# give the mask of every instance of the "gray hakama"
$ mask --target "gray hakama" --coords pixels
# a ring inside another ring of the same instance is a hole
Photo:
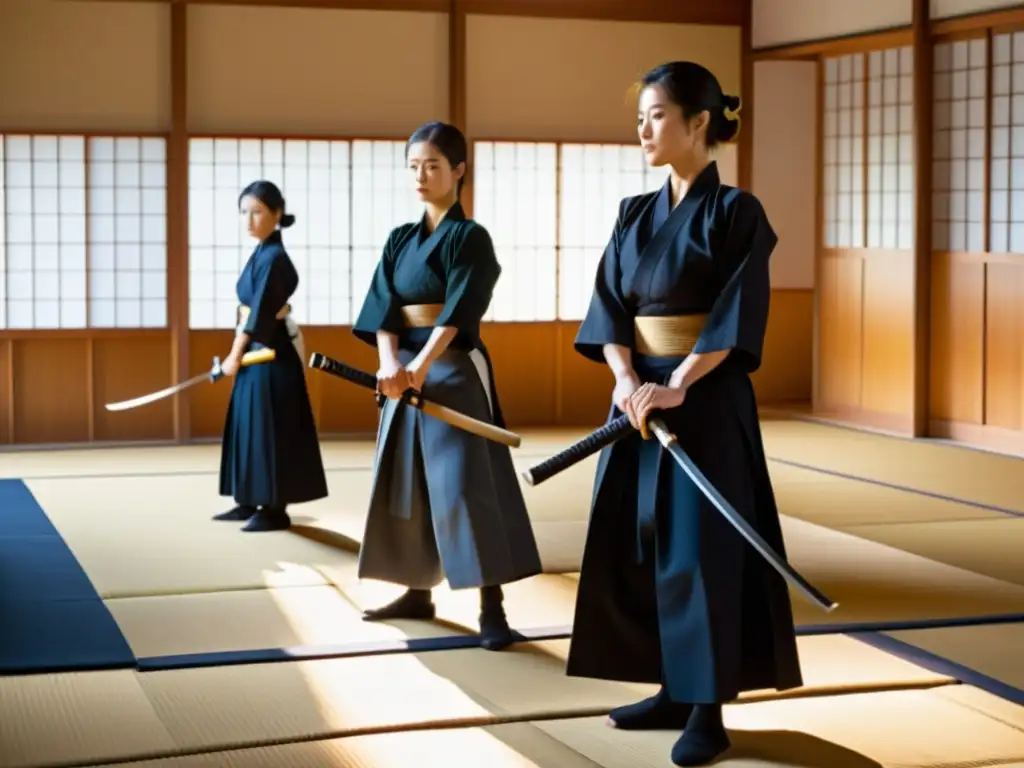
[[[446,578],[451,588],[491,587],[500,607],[500,585],[541,573],[541,561],[509,448],[452,426],[397,400],[388,400],[381,411],[370,505],[359,560],[359,576],[400,584],[414,590],[429,590]],[[397,227],[390,235],[353,332],[365,342],[376,345],[378,330],[398,335],[400,360],[406,365],[418,354],[436,326],[455,327],[458,333],[445,351],[429,367],[422,395],[475,418],[504,427],[490,360],[478,330],[500,272],[489,234],[481,225],[467,219],[457,203],[434,232],[427,234],[422,221]],[[376,614],[373,618],[432,617],[428,594],[412,610],[401,606]]]
[[[399,400],[388,399],[381,412],[369,513],[359,561],[359,576],[396,583],[416,589],[430,589],[446,578],[451,588],[456,589],[505,584],[539,573],[541,566],[529,519],[508,447],[458,429]],[[492,422],[490,367],[480,350],[447,350],[430,366],[422,396],[485,422]],[[406,365],[415,355],[411,350],[401,349],[399,358]]]

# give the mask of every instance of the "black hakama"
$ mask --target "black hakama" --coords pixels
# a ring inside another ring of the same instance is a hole
[[[802,685],[788,585],[719,513],[657,441],[634,433],[602,452],[596,475],[590,524],[582,563],[573,634],[567,668],[568,675],[663,685],[661,696],[683,704],[714,704],[734,700],[740,692],[758,689],[789,689]],[[636,353],[635,317],[707,314],[693,353],[732,350],[724,362],[689,388],[682,406],[660,414],[682,447],[720,492],[781,556],[785,556],[783,537],[763,447],[754,392],[749,376],[760,364],[770,297],[769,258],[778,240],[757,198],[721,183],[713,162],[694,181],[681,202],[671,210],[669,181],[660,191],[622,200],[614,232],[599,266],[591,304],[575,340],[578,353],[603,364],[603,345],[614,344],[631,348],[634,369],[640,381],[665,384],[684,356],[664,357]],[[609,420],[621,414],[613,405]]]
[[[286,506],[327,497],[328,493],[325,472],[301,358],[284,309],[298,285],[299,277],[282,243],[281,232],[275,231],[256,248],[240,274],[236,288],[238,301],[250,311],[238,330],[251,336],[250,350],[272,347],[277,355],[273,361],[240,368],[235,376],[224,429],[220,473],[220,495],[233,497],[239,508],[219,517],[223,519],[249,519],[248,530],[264,530],[287,527]]]

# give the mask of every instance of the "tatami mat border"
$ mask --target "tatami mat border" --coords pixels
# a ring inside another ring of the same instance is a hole
[[[475,634],[364,642],[334,645],[297,646],[289,648],[272,648],[149,657],[142,657],[137,660],[139,672],[149,672],[197,668],[343,658],[387,654],[427,652],[480,647],[479,637]],[[796,634],[800,636],[843,634],[860,637],[874,633],[1014,623],[1024,623],[1024,614],[1002,614],[997,615],[909,621],[808,625],[797,627]],[[515,630],[520,642],[571,639],[571,626],[554,626]]]
[[[947,658],[902,641],[877,632],[855,632],[848,635],[880,650],[941,675],[949,676],[961,682],[1018,705],[1024,706],[1024,691]]]

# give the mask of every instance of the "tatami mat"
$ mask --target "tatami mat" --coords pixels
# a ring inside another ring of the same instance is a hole
[[[1019,585],[1024,585],[1024,519],[1001,517],[997,519],[882,525],[851,525],[844,530],[855,535],[944,563]]]
[[[212,515],[232,505],[217,496],[215,480],[207,478],[184,480],[172,477],[131,477],[91,479],[27,481],[28,486],[75,554],[102,598],[278,587],[313,586],[327,583],[314,566],[336,560],[335,548],[283,532],[254,535],[240,533],[240,525],[209,520]]]
[[[1008,768],[1024,763],[1024,725],[1019,716],[1008,722],[986,714],[985,694],[958,686],[930,691],[852,695],[825,699],[779,701],[728,706],[724,714],[734,746],[715,765],[731,768],[930,768],[937,766],[996,766]],[[603,717],[530,721],[485,727],[403,732],[228,752],[135,764],[147,768],[210,768],[217,766],[264,768],[403,768],[410,766],[472,768],[664,768],[677,733],[671,731],[642,733],[609,729]]]
[[[385,623],[363,621],[359,610],[333,586],[322,586],[108,600],[107,605],[138,658],[293,647],[308,645],[323,646],[402,639],[411,637],[453,634],[453,630],[425,622],[406,621]]]
[[[974,520],[1016,520],[999,512],[862,481],[833,476],[816,471],[770,461],[769,467],[778,506],[785,514],[830,527],[844,529],[859,525],[882,525],[945,521]]]
[[[603,768],[600,764],[587,759],[561,742],[525,722],[491,726],[397,732],[258,748],[235,750],[132,763],[130,768],[483,768]]]
[[[943,694],[949,689],[836,696],[828,699],[799,699],[727,706],[724,717],[734,746],[716,765],[725,768],[776,766],[808,768],[931,768],[938,766],[1002,766],[1024,760],[1024,709],[1008,724]],[[605,768],[665,768],[669,752],[678,734],[670,731],[650,733],[624,732],[607,728],[600,718],[536,722],[532,725]]]
[[[1024,513],[1024,459],[968,449],[934,441],[902,439],[795,418],[783,412],[765,409],[762,424],[766,453],[772,458],[833,472],[1008,509]],[[0,477],[31,479],[65,477],[188,476],[188,482],[206,483],[214,488],[220,450],[217,444],[190,446],[168,446],[111,448],[100,450],[25,451],[4,453]],[[585,428],[524,430],[522,445],[512,453],[523,469],[560,450],[590,432]],[[322,446],[325,465],[331,470],[370,469],[371,454],[367,449],[372,440],[326,440]]]
[[[830,471],[1007,509],[1024,514],[1024,459],[970,449],[923,439],[911,440],[793,418],[771,418],[762,422],[766,453],[770,457]]]
[[[64,760],[95,760],[187,750],[232,748],[283,741],[425,726],[486,724],[511,719],[597,714],[649,694],[655,687],[567,677],[563,672],[568,641],[527,644],[498,654],[476,649],[319,661],[144,673],[102,672],[19,678],[7,681],[0,692],[0,767],[41,766]],[[943,685],[951,679],[895,658],[847,637],[800,638],[800,652],[807,688],[785,695],[827,695],[838,691]],[[749,695],[750,700],[765,699],[766,693]]]
[[[631,734],[607,729],[597,714],[647,694],[653,687],[565,677],[568,641],[528,642],[498,654],[472,649],[153,672],[97,672],[11,678],[0,687],[0,768],[24,768],[153,758],[152,768],[239,766],[385,768],[424,765],[509,768],[618,768],[668,765],[668,751],[677,734]],[[394,597],[401,588],[355,579],[355,554],[369,489],[369,443],[325,443],[331,498],[293,509],[297,531],[252,535],[208,518],[231,502],[216,497],[217,446],[5,454],[3,475],[40,478],[27,483],[102,594],[137,655],[150,657],[438,637],[476,631],[479,593],[438,588],[439,621],[365,623],[359,613]],[[945,619],[1024,612],[1024,583],[1014,542],[1016,520],[994,511],[772,462],[790,560],[811,582],[842,605],[828,615],[794,595],[796,620],[801,626]],[[783,696],[755,693],[726,711],[739,748],[721,765],[849,768],[1024,764],[1024,709],[849,637],[823,634],[799,639],[807,688]],[[786,461],[1006,506],[1006,495],[1022,505],[1020,462],[991,473],[1001,458],[781,419],[764,424],[768,453]],[[525,489],[548,574],[506,587],[506,604],[513,627],[570,625],[595,457],[542,486]],[[1018,681],[1012,665],[1024,640],[1018,625],[892,633],[893,637],[1003,681]],[[580,431],[549,430],[528,433],[515,459],[522,470],[581,437]],[[991,469],[967,474],[977,456]],[[434,729],[379,734],[394,729]]]
[[[432,622],[362,622],[360,615],[363,609],[384,604],[402,592],[399,586],[356,579],[356,554],[332,549],[330,563],[317,567],[316,573],[331,583],[323,586],[285,588],[107,600],[107,604],[137,657],[163,656],[320,645],[333,646],[410,638],[439,637],[478,631],[479,597],[478,590],[450,590],[445,584],[434,590],[439,620]],[[783,519],[790,558],[807,578],[841,605],[828,615],[799,595],[793,597],[796,620],[802,626],[950,619],[1024,612],[1024,588],[802,521]],[[505,586],[505,604],[511,625],[519,629],[572,626],[577,583],[575,574],[547,574]]]
[[[906,651],[917,649],[1019,690],[1018,697],[1024,703],[1024,661],[1020,658],[1024,648],[1024,623],[889,632],[884,635],[907,645]],[[912,653],[907,653],[910,658],[922,658]]]
[[[434,637],[477,630],[478,592],[437,590],[440,622],[399,628],[368,624],[358,619],[360,610],[387,602],[401,591],[392,585],[357,581],[354,552],[361,537],[370,471],[353,469],[332,474],[330,498],[294,509],[296,531],[246,535],[237,524],[210,521],[226,502],[216,495],[215,476],[172,476],[33,480],[28,484],[110,607],[137,656],[159,656],[313,645],[337,645],[412,637]],[[784,524],[790,560],[816,586],[841,604],[833,614],[825,614],[798,595],[793,599],[798,623],[805,625],[951,618],[1024,612],[1024,580],[1009,584],[792,517],[785,517]],[[547,576],[508,586],[506,602],[513,627],[526,628],[571,625],[576,583],[557,574],[577,571],[583,549],[594,457],[556,479],[526,491]],[[845,499],[858,499],[873,521],[891,500],[877,498],[869,485],[836,479],[845,486],[829,490],[809,472],[780,469],[779,493],[783,512],[836,526],[856,520]],[[906,501],[914,494],[878,488],[905,503],[903,519],[944,519],[943,502],[922,496],[919,508]],[[366,445],[347,442],[336,453],[355,465],[358,447],[366,461]],[[555,437],[542,435],[533,441],[550,452]],[[1016,521],[979,520],[975,526],[1002,525]],[[898,531],[898,525],[877,526]]]
[[[1024,612],[1024,588],[847,534],[790,518],[783,518],[783,528],[790,560],[818,589],[841,603],[836,610],[826,615],[800,595],[794,597],[794,608],[798,623],[826,623],[913,620],[1015,613]]]
[[[137,657],[165,656],[312,646],[336,646],[475,633],[478,627],[479,593],[475,590],[454,592],[442,586],[434,593],[439,612],[437,621],[364,622],[361,617],[362,609],[384,604],[398,595],[401,589],[391,585],[345,580],[343,591],[334,586],[229,592],[107,600],[107,604]],[[514,627],[531,628],[571,624],[576,582],[561,576],[544,576],[505,586],[508,619]],[[339,557],[354,561],[354,555],[339,552]]]

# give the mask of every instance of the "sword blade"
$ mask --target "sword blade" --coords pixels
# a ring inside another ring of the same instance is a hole
[[[209,381],[211,377],[210,373],[204,373],[162,390],[129,400],[108,404],[104,407],[109,411],[123,411],[149,404],[168,397],[204,381]]]
[[[661,419],[649,419],[648,425],[663,446],[708,499],[741,534],[789,583],[793,585],[809,599],[827,612],[833,611],[839,605],[814,587],[774,551],[771,547],[749,523],[735,509],[711,483],[685,452],[674,436]]]

